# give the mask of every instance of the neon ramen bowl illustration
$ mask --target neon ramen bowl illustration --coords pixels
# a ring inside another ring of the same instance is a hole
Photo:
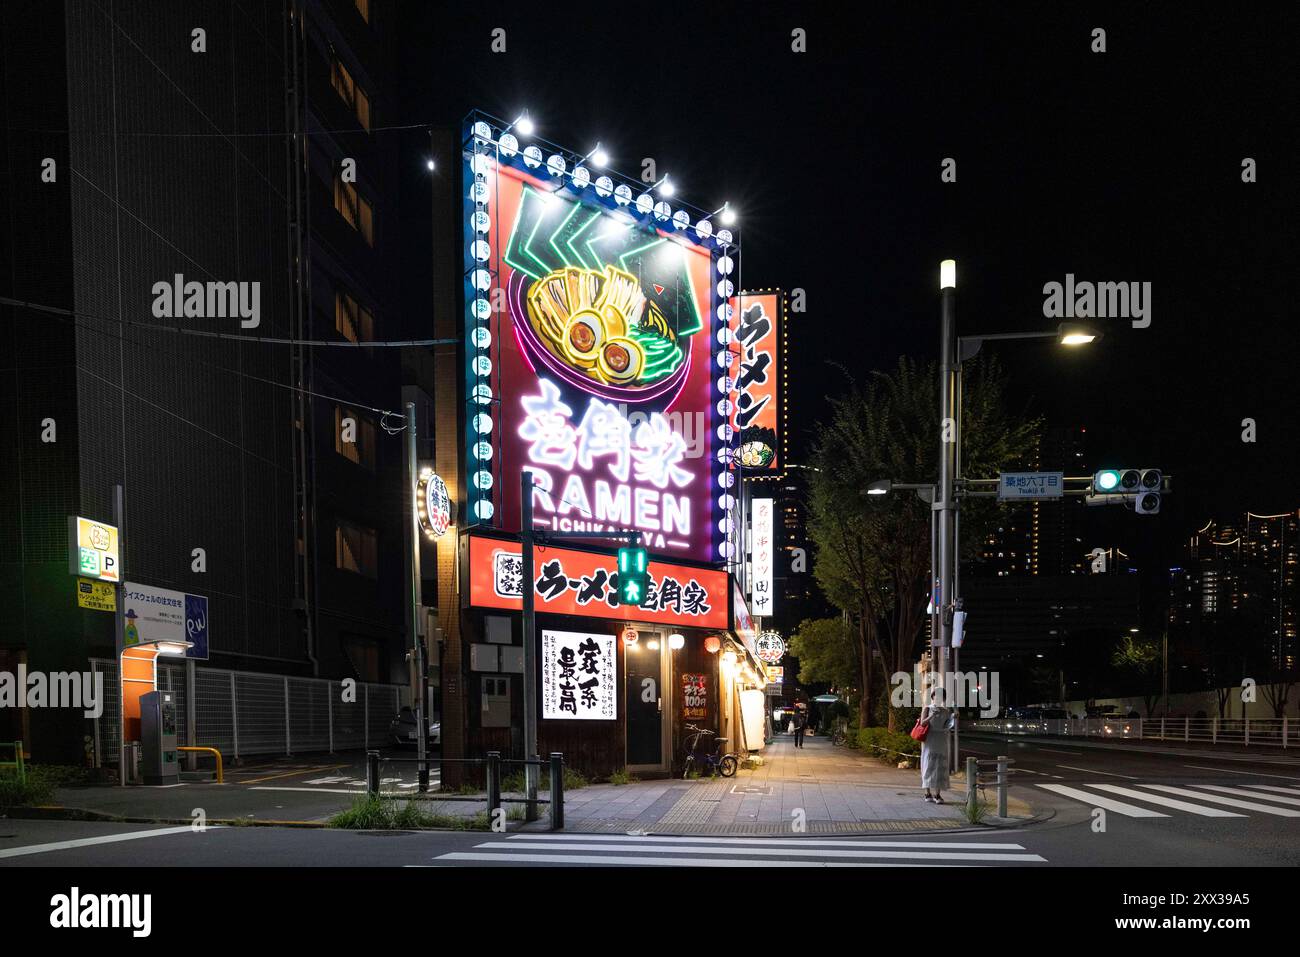
[[[677,393],[685,381],[690,367],[689,340],[680,340],[657,305],[646,297],[636,276],[608,264],[600,271],[574,267],[559,268],[532,282],[518,271],[510,277],[508,299],[518,340],[537,373],[545,371],[592,394],[621,402],[638,403]]]

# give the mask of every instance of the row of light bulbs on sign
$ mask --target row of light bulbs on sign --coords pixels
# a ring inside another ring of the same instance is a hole
[[[510,157],[521,154],[525,165],[535,170],[545,165],[548,172],[557,178],[568,175],[574,188],[580,190],[592,186],[600,198],[612,197],[619,206],[633,205],[642,216],[652,215],[660,222],[670,222],[683,231],[691,227],[690,215],[684,210],[673,211],[668,203],[662,199],[656,202],[652,191],[656,189],[661,197],[671,197],[675,192],[675,186],[667,175],[634,200],[631,188],[625,184],[615,185],[610,175],[600,174],[593,182],[590,171],[583,164],[589,162],[597,168],[604,168],[609,162],[609,155],[599,144],[570,169],[564,157],[557,152],[545,159],[542,151],[536,144],[521,148],[519,140],[512,130],[525,137],[531,136],[536,128],[526,111],[503,131],[494,142],[490,125],[483,121],[475,122],[472,129],[475,137],[489,143],[494,143],[503,156]],[[737,216],[728,203],[699,220],[693,226],[697,235],[702,241],[714,236],[712,217],[717,216],[724,227],[734,226]],[[731,230],[723,227],[716,232],[716,240],[720,246],[730,246],[734,240]],[[471,166],[476,173],[487,173],[486,158],[475,156]]]

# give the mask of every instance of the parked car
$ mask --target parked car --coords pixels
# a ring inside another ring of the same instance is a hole
[[[416,731],[417,723],[414,709],[410,706],[403,706],[390,724],[389,734],[394,744],[400,747],[407,746],[413,746],[416,742]],[[428,735],[427,744],[440,744],[440,722],[431,718],[428,723]]]

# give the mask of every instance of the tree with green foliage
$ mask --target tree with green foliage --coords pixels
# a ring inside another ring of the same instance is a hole
[[[1153,716],[1155,702],[1160,698],[1161,686],[1162,649],[1159,642],[1152,638],[1130,634],[1124,636],[1112,657],[1112,665],[1116,670],[1129,674],[1135,678],[1143,696],[1148,719]]]
[[[826,683],[838,689],[855,688],[859,686],[858,656],[853,629],[843,616],[834,618],[806,619],[798,625],[790,639],[789,653],[799,661],[798,680],[803,683]]]
[[[850,615],[858,670],[860,720],[865,727],[870,717],[871,663],[874,659],[886,688],[893,673],[910,671],[926,621],[931,572],[930,507],[910,491],[869,497],[864,492],[871,483],[885,478],[900,483],[931,483],[937,478],[941,427],[938,411],[938,368],[903,357],[892,372],[873,372],[863,383],[852,382],[847,393],[831,400],[831,418],[820,427],[811,462],[809,531],[815,550],[813,574],[829,601]],[[1008,411],[1006,378],[994,358],[963,363],[962,465],[964,474],[983,477],[1028,460],[1037,443],[1041,419]],[[999,507],[991,500],[971,499],[962,504],[962,538],[969,551],[983,538]]]

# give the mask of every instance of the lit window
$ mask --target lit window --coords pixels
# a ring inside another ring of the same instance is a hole
[[[336,174],[334,184],[334,200],[336,209],[345,220],[362,234],[368,245],[374,246],[373,229],[373,214],[371,205],[357,190],[354,184],[345,182]]]
[[[374,530],[344,521],[339,521],[336,526],[336,567],[356,573],[373,579],[377,578],[377,535]]]
[[[369,98],[363,89],[357,84],[348,70],[336,56],[332,56],[331,67],[331,84],[365,130],[369,131],[371,122]]]
[[[336,330],[347,340],[354,343],[362,343],[374,341],[373,316],[369,309],[359,305],[353,297],[344,291],[336,290]]]
[[[336,423],[335,446],[336,452],[352,462],[374,471],[376,455],[376,427],[374,421],[354,410],[341,406],[336,406]],[[345,420],[351,421],[345,429]]]

